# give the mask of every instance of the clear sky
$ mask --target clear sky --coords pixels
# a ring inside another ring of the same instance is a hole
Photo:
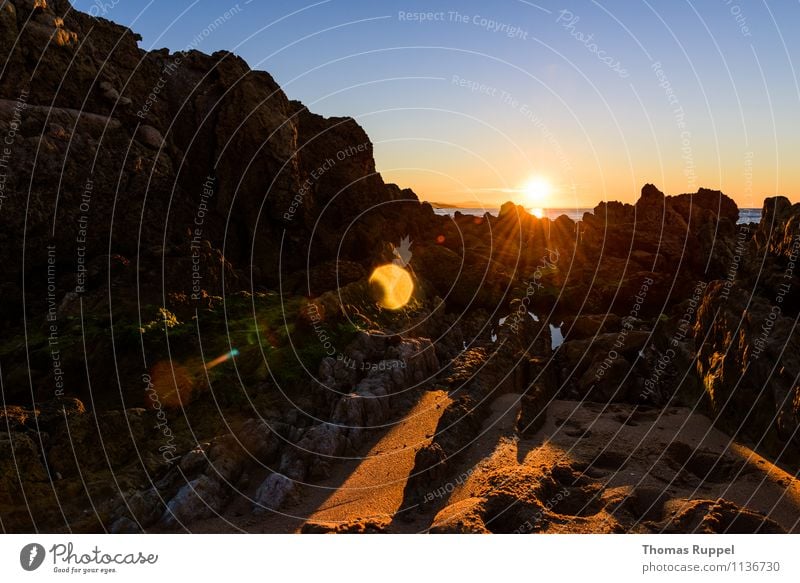
[[[650,181],[669,194],[693,192],[700,186],[720,189],[734,197],[741,207],[760,206],[764,197],[782,193],[794,201],[800,198],[800,83],[794,65],[800,65],[800,2],[730,0],[529,1],[519,0],[472,1],[239,0],[77,0],[74,6],[131,27],[142,35],[141,48],[181,50],[193,44],[204,53],[226,48],[242,56],[254,69],[268,70],[290,96],[326,116],[354,116],[374,141],[377,166],[386,180],[414,189],[423,200],[448,202],[479,201],[490,207],[510,198],[524,204],[554,207],[592,206],[599,200],[635,201],[642,185]]]

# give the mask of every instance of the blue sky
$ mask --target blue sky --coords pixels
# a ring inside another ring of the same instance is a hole
[[[741,206],[760,206],[763,197],[782,193],[796,200],[800,182],[800,166],[795,161],[800,139],[798,75],[793,68],[800,51],[792,23],[800,22],[800,4],[794,2],[674,1],[590,1],[528,2],[523,0],[398,2],[245,0],[235,3],[208,0],[157,2],[138,0],[79,0],[73,5],[131,27],[142,35],[141,48],[181,50],[216,19],[232,8],[232,15],[196,46],[205,53],[225,48],[242,56],[252,68],[268,70],[289,94],[320,114],[354,116],[374,140],[377,166],[386,179],[414,189],[423,199],[450,201],[476,200],[491,205],[506,199],[545,206],[590,206],[602,199],[634,201],[643,183],[652,181],[668,193],[690,192],[702,185],[731,193]],[[523,186],[534,176],[551,183],[551,191],[538,200],[524,200],[532,193]],[[433,13],[433,19],[412,20],[412,13]]]

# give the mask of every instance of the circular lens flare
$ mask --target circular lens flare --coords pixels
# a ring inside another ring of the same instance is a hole
[[[395,264],[387,264],[378,267],[374,270],[369,279],[369,283],[377,293],[377,299],[380,305],[387,309],[396,310],[402,308],[409,302],[414,289],[414,285],[411,276],[407,270]]]

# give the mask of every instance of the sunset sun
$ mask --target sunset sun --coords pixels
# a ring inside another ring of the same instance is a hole
[[[539,176],[534,176],[527,181],[521,190],[524,197],[523,203],[525,207],[529,207],[531,213],[540,218],[544,215],[544,208],[546,208],[552,194],[552,185],[546,178]]]

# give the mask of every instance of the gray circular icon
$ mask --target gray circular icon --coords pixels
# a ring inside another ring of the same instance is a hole
[[[45,550],[43,546],[37,543],[30,543],[23,547],[20,553],[20,563],[23,569],[27,571],[33,571],[40,567],[45,558]]]

